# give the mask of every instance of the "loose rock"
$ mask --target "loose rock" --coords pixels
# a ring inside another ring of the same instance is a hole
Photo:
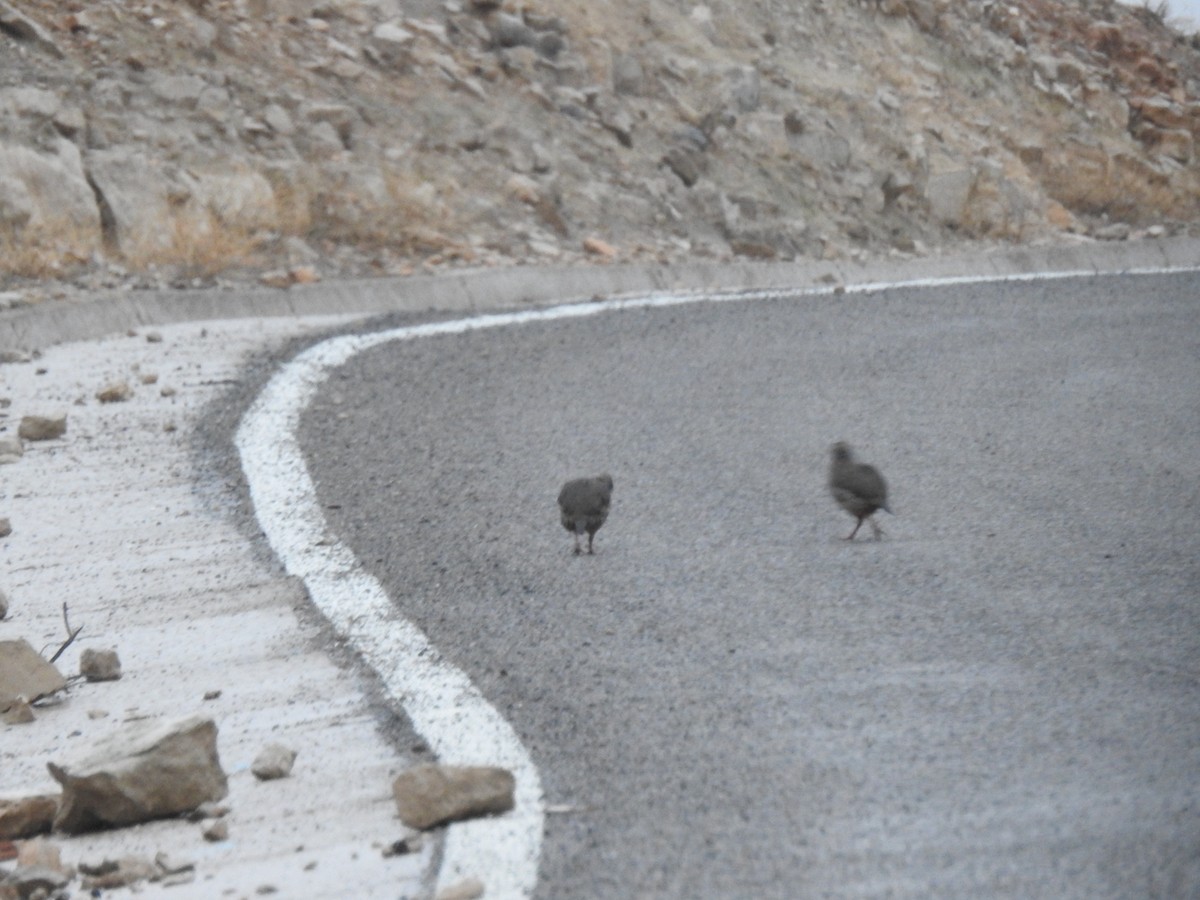
[[[45,661],[26,640],[0,641],[0,712],[7,711],[20,697],[28,703],[66,688],[66,680],[53,665]]]
[[[65,413],[57,416],[26,415],[22,418],[18,430],[19,437],[24,440],[33,441],[41,441],[55,439],[63,436],[67,429],[67,417]]]
[[[251,767],[252,773],[260,780],[271,780],[285,777],[290,774],[296,757],[296,752],[279,744],[271,744],[264,748],[255,759]]]
[[[482,881],[476,878],[469,878],[443,889],[436,894],[435,900],[476,900],[485,894],[486,886]]]
[[[55,795],[40,794],[17,798],[0,799],[0,840],[14,840],[25,839],[50,832],[53,820],[58,808],[59,797]]]
[[[81,653],[80,672],[89,682],[110,681],[120,679],[122,674],[121,665],[117,652],[113,650],[99,650],[92,648],[87,648]]]
[[[49,772],[63,787],[63,798],[54,828],[73,834],[100,826],[123,826],[189,811],[206,801],[220,800],[227,794],[227,781],[219,761],[216,744],[217,728],[212,719],[196,715],[170,721],[136,723],[99,740],[91,752],[77,761],[60,764],[48,763]]]
[[[16,463],[23,455],[23,446],[19,437],[4,437],[0,439],[0,465]]]
[[[0,840],[20,840],[42,834],[49,834],[50,827],[54,822],[54,816],[59,810],[59,798],[54,794],[32,794],[32,796],[7,799],[0,799]]]
[[[32,723],[36,718],[31,705],[23,698],[18,698],[3,714],[3,720],[6,725],[19,725]]]
[[[133,395],[133,391],[127,381],[119,381],[106,386],[96,393],[96,398],[102,403],[124,402],[130,399]]]
[[[400,774],[393,782],[393,793],[401,820],[411,828],[426,829],[452,821],[507,812],[514,807],[515,780],[511,772],[499,767],[462,767],[428,764],[414,767]]]
[[[228,839],[229,833],[229,827],[227,821],[223,819],[219,819],[204,827],[202,833],[205,840],[211,842],[220,842]]]

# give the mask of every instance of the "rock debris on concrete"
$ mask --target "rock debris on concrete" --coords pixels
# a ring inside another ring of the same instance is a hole
[[[127,827],[48,837],[68,871],[88,872],[89,886],[102,887],[148,878],[171,887],[172,900],[252,895],[266,884],[283,896],[371,896],[384,883],[392,896],[417,896],[438,842],[400,856],[382,852],[409,833],[397,817],[389,786],[412,763],[382,738],[358,674],[337,667],[321,648],[316,627],[300,622],[294,609],[306,602],[296,586],[233,523],[234,488],[197,475],[192,443],[198,416],[239,374],[248,354],[333,320],[265,320],[257,328],[210,322],[158,328],[148,336],[129,335],[48,349],[35,360],[0,365],[0,396],[11,401],[0,413],[0,435],[13,435],[24,416],[48,409],[70,409],[70,430],[49,441],[26,443],[24,457],[4,470],[0,509],[21,524],[0,546],[8,561],[3,588],[11,603],[0,637],[52,651],[64,643],[63,603],[80,633],[57,663],[65,671],[80,671],[82,656],[116,647],[120,653],[121,680],[54,684],[28,725],[0,725],[0,798],[0,819],[16,838],[43,831],[59,788],[46,765],[86,757],[114,735],[188,718],[215,723],[215,749],[229,788],[222,823],[227,837],[212,843],[184,818],[163,818]],[[278,741],[301,751],[306,764],[286,778],[261,783],[250,770],[262,747]],[[137,390],[123,403],[102,403],[94,397],[100,386],[134,378],[137,371],[153,371],[172,392]],[[68,876],[41,864],[21,870],[48,890],[57,890]],[[147,861],[136,878],[121,870],[130,856]]]

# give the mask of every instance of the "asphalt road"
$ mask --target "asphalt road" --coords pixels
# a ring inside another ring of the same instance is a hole
[[[1056,897],[1186,896],[1200,887],[1200,277],[1184,275],[1070,279],[647,309],[384,345],[358,355],[332,377],[304,417],[301,437],[331,525],[403,609],[509,719],[538,765],[548,802],[574,808],[548,818],[538,888],[541,898]],[[823,488],[829,444],[844,438],[888,477],[894,510],[884,542],[841,540],[852,524]],[[606,470],[615,477],[614,505],[593,557],[573,557],[554,504],[562,480]]]

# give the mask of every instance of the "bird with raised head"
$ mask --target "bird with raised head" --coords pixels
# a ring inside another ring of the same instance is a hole
[[[594,535],[605,522],[609,512],[614,479],[608,473],[594,477],[573,479],[564,484],[558,496],[562,526],[575,535],[574,554],[581,554],[581,536],[586,532],[588,537],[587,552],[592,555]]]
[[[857,519],[856,525],[845,540],[852,540],[864,521],[869,521],[876,539],[880,539],[883,530],[872,517],[879,508],[891,513],[887,500],[887,485],[878,470],[869,464],[856,462],[851,449],[846,442],[838,442],[832,446],[828,483],[831,494],[839,505]]]

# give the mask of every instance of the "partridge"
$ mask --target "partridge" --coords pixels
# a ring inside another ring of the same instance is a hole
[[[837,442],[832,449],[832,458],[829,471],[829,490],[838,504],[857,519],[856,525],[845,540],[853,540],[864,520],[869,520],[876,540],[882,535],[882,529],[871,517],[879,508],[891,513],[887,503],[887,487],[883,478],[873,466],[855,461],[850,446],[844,442]]]
[[[595,477],[575,479],[567,482],[560,491],[558,499],[563,527],[575,535],[574,554],[581,554],[580,538],[585,531],[588,536],[588,553],[593,554],[593,540],[596,533],[605,522],[609,511],[613,486],[612,477],[606,473]]]

